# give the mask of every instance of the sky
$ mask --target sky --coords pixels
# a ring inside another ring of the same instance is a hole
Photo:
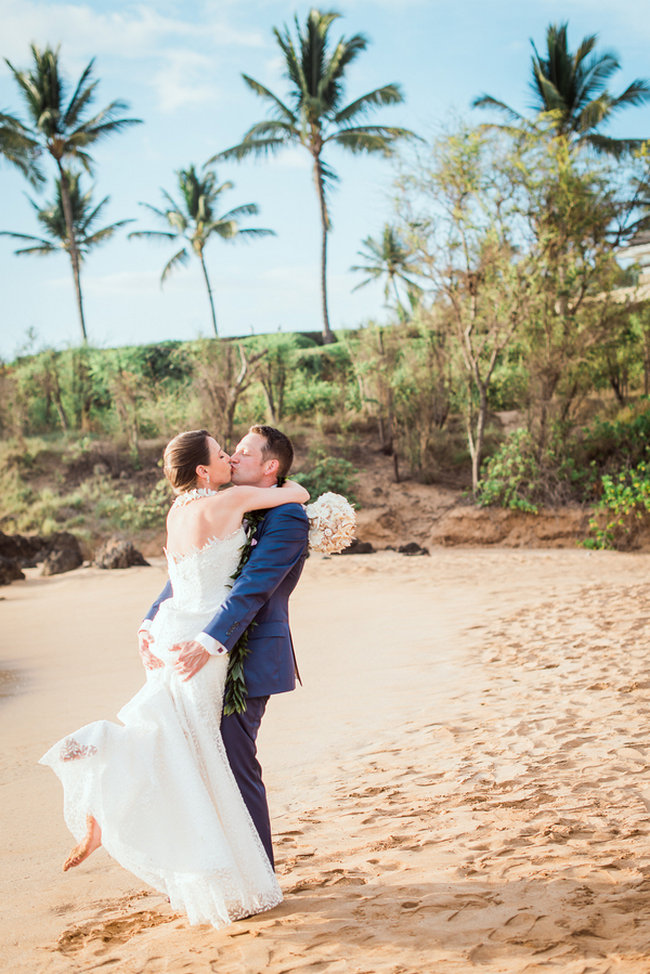
[[[127,239],[127,230],[159,228],[141,203],[162,206],[161,188],[175,195],[176,172],[192,163],[200,167],[209,157],[238,142],[248,127],[266,116],[265,104],[242,83],[244,71],[284,98],[288,92],[273,28],[307,16],[308,5],[264,0],[109,0],[0,0],[0,109],[22,115],[21,99],[4,57],[20,70],[30,65],[29,44],[60,46],[60,65],[71,87],[93,56],[98,83],[96,110],[119,98],[129,104],[127,115],[144,121],[92,149],[94,197],[110,197],[102,225],[127,218],[136,221],[88,257],[81,271],[89,342],[97,348],[212,335],[207,296],[198,261],[176,270],[161,289],[161,270],[178,247],[171,243]],[[568,21],[571,49],[587,34],[599,34],[599,48],[615,50],[622,66],[609,85],[618,94],[636,77],[650,77],[650,2],[644,0],[543,0],[349,0],[330,6],[342,15],[332,28],[332,37],[364,33],[370,43],[346,74],[346,100],[393,81],[401,84],[405,104],[376,112],[372,120],[406,127],[429,139],[454,117],[483,122],[489,116],[469,107],[473,97],[486,91],[523,112],[529,107],[530,38],[542,49],[548,23]],[[218,179],[235,185],[223,198],[224,210],[250,201],[259,204],[260,214],[243,225],[272,228],[277,235],[245,243],[214,240],[205,249],[221,335],[321,330],[319,218],[308,153],[298,146],[269,159],[218,164]],[[328,286],[332,328],[351,327],[386,316],[382,286],[376,283],[352,292],[363,277],[350,271],[365,237],[379,237],[383,224],[391,219],[395,164],[382,158],[348,155],[338,150],[327,157],[341,179],[331,198]],[[46,257],[14,256],[17,242],[0,236],[0,359],[7,361],[25,351],[76,346],[80,336],[69,260],[64,254]],[[38,197],[18,172],[0,159],[0,230],[40,233],[27,195],[41,204],[52,196],[51,185]],[[615,136],[650,136],[650,105],[623,111],[606,131]]]

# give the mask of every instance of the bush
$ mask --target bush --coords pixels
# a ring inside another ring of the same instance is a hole
[[[535,513],[539,510],[537,500],[539,493],[541,470],[532,453],[532,441],[529,434],[523,430],[516,430],[505,442],[494,455],[484,465],[484,474],[478,485],[477,499],[481,506],[497,505],[503,507]]]
[[[580,467],[557,436],[540,456],[536,452],[533,439],[528,431],[521,429],[511,434],[492,457],[485,463],[483,476],[479,482],[477,495],[478,503],[483,506],[495,505],[537,514],[541,505],[551,506],[573,502],[582,498],[594,476],[593,467]]]
[[[620,473],[616,476],[604,475],[601,479],[603,495],[589,524],[593,537],[587,540],[586,546],[599,549],[608,548],[625,549],[633,546],[635,539],[642,527],[650,525],[650,464],[641,461],[634,469]]]
[[[315,460],[314,464],[308,472],[297,473],[292,477],[310,492],[312,502],[321,494],[329,491],[342,494],[354,505],[358,507],[358,502],[355,496],[353,482],[357,475],[357,471],[350,461],[340,458],[321,455]]]
[[[650,457],[650,410],[645,409],[634,416],[627,409],[615,420],[596,420],[588,427],[582,430],[575,448],[576,457],[584,464],[593,464],[600,474],[616,474],[623,469],[635,467]],[[643,405],[647,406],[647,400],[643,400]]]

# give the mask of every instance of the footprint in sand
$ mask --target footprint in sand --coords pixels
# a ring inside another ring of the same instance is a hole
[[[63,954],[72,954],[86,947],[104,945],[100,953],[113,949],[118,945],[124,944],[142,931],[167,923],[174,922],[182,918],[177,914],[162,914],[148,910],[113,918],[100,923],[92,921],[74,926],[65,931],[57,938],[56,949]]]

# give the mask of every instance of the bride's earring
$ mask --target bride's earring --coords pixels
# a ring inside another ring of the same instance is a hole
[[[206,484],[210,485],[210,477],[208,472],[206,471],[205,477],[206,481]]]

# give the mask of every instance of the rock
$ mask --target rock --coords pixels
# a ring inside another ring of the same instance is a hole
[[[33,567],[40,562],[44,562],[43,575],[58,574],[78,567],[84,562],[77,538],[69,532],[58,532],[46,537],[35,535],[24,536],[20,535],[6,535],[0,531],[0,556],[16,562],[19,568]]]
[[[68,532],[58,532],[44,540],[47,548],[42,570],[42,575],[47,576],[63,573],[79,567],[83,562],[83,558],[77,538]]]
[[[342,550],[339,554],[361,554],[374,553],[375,549],[370,542],[365,542],[355,538],[350,545]]]
[[[111,538],[97,551],[93,564],[97,567],[104,569],[122,569],[134,566],[148,566],[149,564],[144,558],[140,551],[136,550],[131,542],[122,540],[118,538]]]
[[[45,556],[42,553],[45,543],[45,539],[39,536],[8,535],[0,531],[0,556],[17,561],[20,567],[32,567]]]
[[[396,549],[400,553],[409,556],[429,555],[429,550],[421,546],[415,542],[411,542],[400,546]]]
[[[21,570],[19,563],[16,559],[0,555],[0,585],[9,585],[12,581],[26,578],[24,574]]]

